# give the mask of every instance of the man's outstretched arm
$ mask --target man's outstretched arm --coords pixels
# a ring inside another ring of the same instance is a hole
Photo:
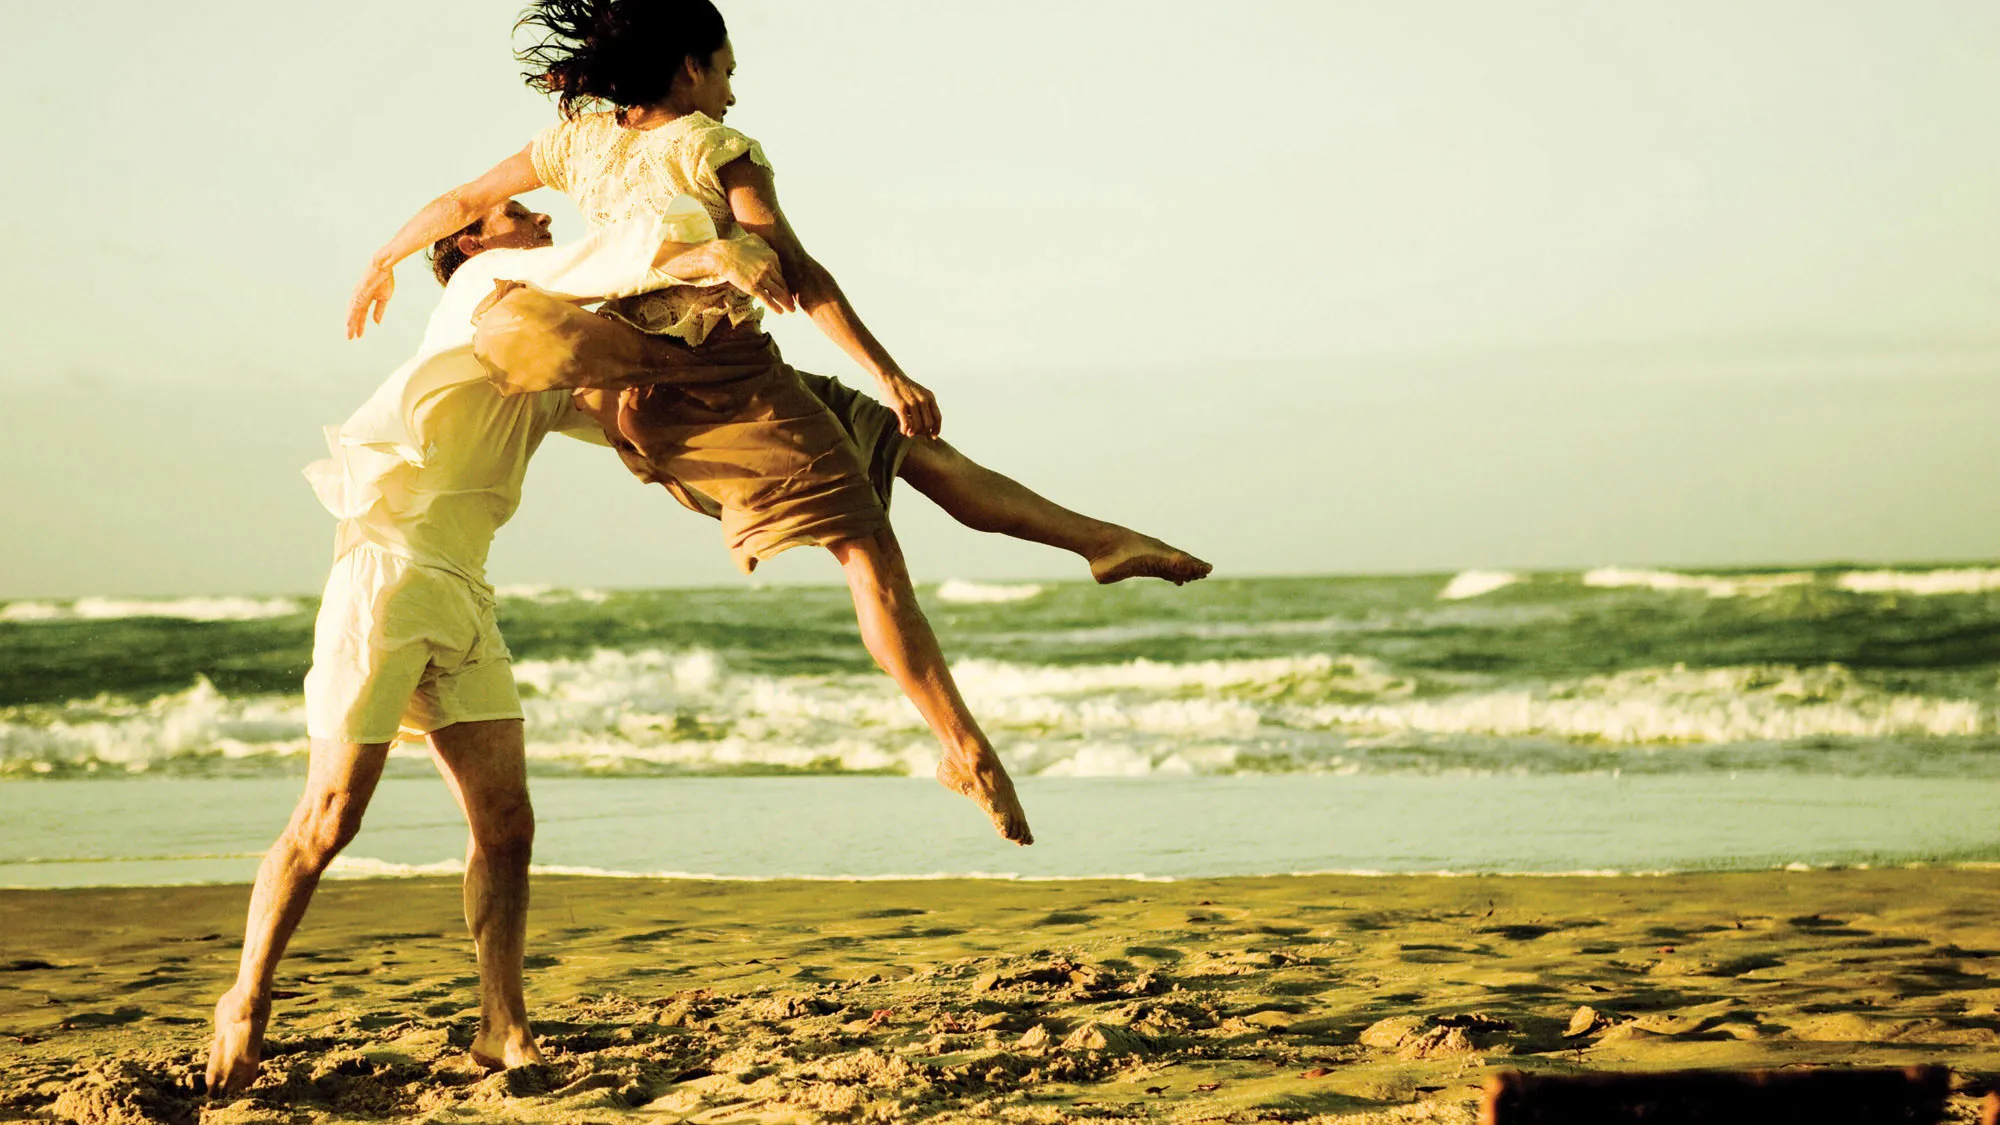
[[[527,251],[487,251],[511,256],[477,277],[500,280],[471,315],[473,351],[503,394],[586,388],[613,388],[676,380],[675,368],[686,368],[692,377],[713,377],[716,364],[730,361],[711,352],[696,352],[679,341],[649,336],[611,319],[581,311],[576,305],[600,297],[623,296],[697,278],[722,279],[752,295],[790,305],[789,289],[772,250],[755,235],[691,245],[667,243],[656,252],[660,264],[646,271],[643,238],[607,228],[602,245]],[[760,355],[742,357],[738,363],[765,363]],[[527,284],[509,286],[517,278]]]
[[[578,242],[544,248],[498,251],[491,279],[531,285],[548,294],[579,303],[629,296],[675,285],[729,285],[762,300],[781,313],[796,307],[777,256],[763,240],[747,232],[728,240],[674,241],[670,235],[677,233],[655,219],[642,218],[611,225]]]

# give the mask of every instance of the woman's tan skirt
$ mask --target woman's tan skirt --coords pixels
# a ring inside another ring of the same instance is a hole
[[[854,431],[781,358],[776,344],[759,330],[720,330],[694,349],[668,337],[653,336],[529,289],[513,289],[480,316],[474,348],[496,383],[508,393],[583,387],[578,402],[596,416],[630,470],[643,481],[663,484],[688,506],[720,517],[726,545],[744,572],[791,546],[828,544],[870,536],[887,525],[885,498],[906,446],[899,439],[885,450],[883,428],[898,437],[894,413],[827,379],[844,394]]]

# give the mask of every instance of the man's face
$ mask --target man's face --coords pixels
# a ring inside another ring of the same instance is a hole
[[[516,200],[510,200],[483,216],[478,234],[461,236],[460,248],[470,255],[484,250],[500,248],[538,248],[552,245],[553,239],[549,232],[550,216],[530,210]]]

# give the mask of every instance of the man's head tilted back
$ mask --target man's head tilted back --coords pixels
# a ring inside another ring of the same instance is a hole
[[[429,259],[434,275],[441,285],[447,284],[456,270],[472,257],[488,249],[505,248],[538,248],[553,245],[553,239],[549,232],[550,216],[532,211],[516,200],[510,199],[459,231],[439,239],[430,249]]]

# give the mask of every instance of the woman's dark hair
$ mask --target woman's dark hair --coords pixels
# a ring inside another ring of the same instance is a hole
[[[618,108],[655,105],[669,97],[684,60],[691,59],[705,69],[728,37],[724,19],[711,0],[533,0],[515,27],[538,30],[541,40],[516,56],[529,68],[523,75],[532,88],[559,95],[563,117],[574,117],[580,104],[602,102]]]
[[[433,274],[441,285],[447,285],[453,275],[470,257],[458,244],[459,237],[470,234],[476,236],[482,232],[484,217],[440,239],[430,246],[428,258]]]

